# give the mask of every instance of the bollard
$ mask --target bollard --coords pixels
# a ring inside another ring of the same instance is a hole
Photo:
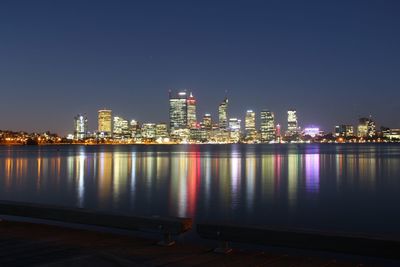
[[[173,239],[172,241],[172,236],[170,232],[164,229],[163,234],[164,239],[160,241],[156,244],[160,246],[169,247],[175,245],[176,242]],[[163,226],[161,225],[159,225],[159,229],[162,230],[163,230]]]
[[[217,233],[217,235],[219,238],[219,246],[216,248],[214,250],[215,253],[224,254],[228,254],[232,252],[232,248],[229,247],[229,243],[226,241],[221,239],[221,234],[219,230]]]

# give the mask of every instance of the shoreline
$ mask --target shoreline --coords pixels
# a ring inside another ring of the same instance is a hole
[[[390,142],[313,142],[279,143],[47,143],[31,145],[15,143],[16,144],[8,144],[0,143],[0,146],[4,147],[7,146],[18,146],[29,147],[52,146],[187,146],[198,145],[203,146],[207,145],[214,146],[238,145],[261,146],[269,146],[302,145],[387,145],[400,144],[400,141],[392,141]]]

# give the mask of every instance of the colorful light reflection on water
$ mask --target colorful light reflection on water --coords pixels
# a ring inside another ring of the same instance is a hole
[[[197,220],[220,221],[234,223],[314,228],[387,234],[399,234],[400,212],[400,145],[366,145],[237,145],[138,146],[53,146],[31,147],[0,147],[0,198],[4,199],[129,212],[134,214],[191,217]]]

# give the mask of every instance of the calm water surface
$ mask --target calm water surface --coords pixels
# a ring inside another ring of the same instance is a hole
[[[0,199],[40,203],[44,203],[104,210],[122,211],[138,215],[161,215],[191,217],[198,221],[221,221],[247,224],[298,227],[327,230],[362,232],[400,237],[400,145],[327,145],[309,144],[305,145],[187,145],[165,146],[78,146],[0,147]]]

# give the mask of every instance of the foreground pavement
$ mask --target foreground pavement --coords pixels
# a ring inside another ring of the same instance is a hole
[[[46,266],[50,267],[63,266],[90,266],[94,267],[109,266],[242,266],[262,266],[283,267],[290,266],[294,267],[307,266],[341,267],[354,266],[400,266],[400,262],[376,259],[370,259],[363,257],[343,257],[339,255],[329,254],[321,255],[305,251],[299,252],[276,250],[235,249],[229,254],[216,254],[211,247],[202,246],[191,244],[186,244],[182,241],[171,247],[156,246],[156,240],[129,235],[102,232],[90,230],[75,229],[49,225],[20,222],[0,221],[0,266]]]

